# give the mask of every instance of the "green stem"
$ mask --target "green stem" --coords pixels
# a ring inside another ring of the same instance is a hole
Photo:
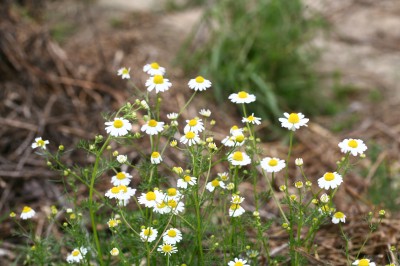
[[[349,257],[349,243],[348,239],[343,230],[343,228],[341,224],[339,223],[340,230],[346,243],[346,245],[345,249],[348,266],[349,265],[351,264]],[[357,259],[358,258],[360,251],[357,255]],[[364,243],[365,245],[365,242]]]
[[[289,163],[291,155],[292,148],[293,142],[294,131],[290,131],[289,139],[290,137],[289,144],[289,148],[287,157],[286,161],[285,176],[285,185],[287,189],[288,187],[289,169]]]
[[[198,248],[199,252],[199,256],[198,265],[204,265],[203,251],[202,242],[202,222],[200,210],[200,204],[198,200],[198,190],[196,190],[194,197],[195,203],[195,207],[197,223],[196,233],[197,235]]]
[[[99,251],[97,253],[100,265],[104,265],[101,248],[98,236],[97,230],[97,226],[95,218],[95,213],[93,201],[94,183],[96,178],[98,174],[98,168],[101,156],[102,155],[104,150],[107,146],[109,142],[110,138],[110,136],[109,136],[99,151],[96,155],[96,158],[91,178],[89,190],[89,209],[93,234],[97,251]]]
[[[290,223],[289,222],[282,208],[280,203],[275,196],[275,194],[270,181],[265,173],[265,172],[262,168],[262,173],[265,178],[266,181],[268,185],[271,192],[272,197],[280,212],[282,216],[286,223]],[[273,172],[272,175],[274,174]]]

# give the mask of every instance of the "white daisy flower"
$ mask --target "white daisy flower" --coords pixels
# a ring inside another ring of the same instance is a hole
[[[224,138],[221,142],[224,146],[231,147],[238,147],[242,146],[245,142],[245,138],[243,134],[237,134],[239,135],[228,136]]]
[[[230,130],[230,134],[234,136],[234,135],[243,134],[243,128],[239,128],[239,127],[235,125],[231,127]]]
[[[231,202],[235,204],[239,204],[243,202],[244,201],[244,197],[239,197],[241,196],[235,194],[233,195],[232,196]]]
[[[251,160],[249,156],[245,153],[244,152],[236,151],[228,156],[228,161],[233,165],[238,166],[242,166],[247,165],[251,163]]]
[[[184,129],[184,133],[191,131],[195,133],[199,133],[203,131],[204,129],[204,125],[202,121],[202,119],[194,118],[195,119],[187,120],[186,121],[187,124]]]
[[[337,224],[340,222],[345,223],[346,215],[345,217],[344,213],[340,212],[336,212],[336,214],[335,212],[332,218],[332,223]]]
[[[341,175],[336,172],[332,173],[333,172],[327,172],[322,177],[318,179],[318,183],[319,187],[327,190],[330,188],[334,189],[340,185],[343,181]]]
[[[119,255],[119,251],[118,248],[114,247],[114,248],[110,250],[110,252],[111,256],[118,256]]]
[[[290,130],[294,131],[298,129],[302,126],[307,126],[307,121],[308,123],[309,119],[305,117],[302,113],[292,113],[290,114],[286,112],[284,114],[285,118],[279,118],[280,123],[281,121],[281,126]]]
[[[328,203],[330,200],[329,194],[328,196],[325,192],[324,194],[321,195],[320,200],[322,203]]]
[[[21,213],[20,218],[24,220],[29,219],[30,219],[35,216],[36,212],[31,208],[27,206],[24,206],[24,207]]]
[[[174,199],[174,200],[178,201],[182,199],[183,197],[183,195],[175,188],[168,188],[165,194],[166,196],[166,200]]]
[[[142,241],[145,242],[150,242],[154,241],[157,237],[158,231],[152,227],[147,227],[142,229],[140,234],[139,234]]]
[[[153,207],[153,212],[161,214],[166,214],[171,212],[171,210],[165,201],[163,201],[161,202],[156,204],[154,208]]]
[[[173,253],[174,253],[178,252],[178,248],[177,250],[176,246],[166,243],[162,243],[164,244],[159,245],[157,249],[157,251],[158,251],[164,254],[164,255],[168,255],[169,256]]]
[[[83,247],[79,248],[81,249],[75,248],[67,257],[67,262],[71,264],[72,263],[80,263],[83,259],[83,255],[84,257],[87,253],[87,249]]]
[[[252,94],[250,94],[244,91],[242,91],[238,93],[234,93],[229,96],[229,99],[234,103],[240,104],[243,103],[250,103],[255,101],[256,100],[256,96]]]
[[[172,112],[174,113],[171,113],[167,114],[167,118],[171,120],[176,120],[178,117],[178,113]]]
[[[182,178],[178,179],[177,183],[177,187],[185,189],[190,185],[192,186],[196,184],[196,182],[197,178],[189,176],[190,175],[186,175]]]
[[[125,155],[118,155],[116,159],[120,164],[125,164],[127,161],[127,156]]]
[[[152,164],[160,164],[162,160],[162,158],[160,154],[161,153],[159,153],[155,151],[156,152],[152,152],[151,156],[151,160],[150,158]]]
[[[157,75],[164,75],[165,73],[165,68],[160,66],[157,62],[152,62],[154,63],[147,64],[143,67],[143,71],[148,74],[152,76]]]
[[[141,127],[141,131],[144,132],[149,135],[156,135],[160,132],[162,132],[164,128],[164,122],[159,122],[155,120],[151,119],[145,124]]]
[[[162,75],[156,75],[151,77],[146,81],[145,86],[146,86],[148,91],[151,92],[154,88],[156,91],[156,93],[161,92],[167,91],[172,85],[170,81],[169,83],[169,79],[165,79]]]
[[[217,174],[222,181],[228,181],[229,179],[229,173],[227,172],[222,172],[224,173],[219,173]]]
[[[269,157],[265,157],[260,163],[261,163],[261,167],[267,172],[278,172],[282,170],[286,165],[285,161],[274,157],[273,158]]]
[[[372,262],[368,259],[360,259],[362,260],[357,260],[352,263],[352,265],[363,266],[375,266],[377,265],[373,262]]]
[[[247,117],[248,118],[244,117],[243,117],[242,121],[243,123],[247,123],[259,125],[261,124],[261,118],[257,117],[254,116],[254,113],[251,113],[253,114]]]
[[[205,79],[201,76],[197,76],[195,79],[191,79],[188,83],[189,88],[194,90],[197,91],[201,91],[205,90],[210,87],[211,87],[212,83],[209,80]]]
[[[105,125],[108,126],[105,128],[106,132],[112,136],[118,137],[119,136],[123,136],[128,134],[132,127],[129,121],[123,118],[117,118],[119,117],[114,118],[114,121],[106,122],[105,121]]]
[[[41,137],[37,137],[36,139],[35,137],[35,143],[34,141],[31,145],[32,149],[39,148],[37,147],[44,149],[42,150],[46,150],[46,145],[50,143],[49,142],[48,140],[42,140],[42,138]]]
[[[251,265],[247,264],[247,261],[242,259],[235,258],[233,261],[228,262],[228,266],[249,266]]]
[[[119,172],[114,176],[112,177],[111,182],[114,186],[124,185],[125,186],[129,185],[130,182],[132,177],[129,173],[123,172]]]
[[[350,152],[353,156],[357,156],[357,154],[361,155],[362,154],[367,150],[367,147],[362,140],[358,139],[344,139],[343,141],[338,144],[338,145],[341,149],[341,152],[346,153]]]
[[[216,189],[214,188],[221,187],[223,189],[225,189],[225,185],[224,182],[217,179],[214,179],[214,180],[208,183],[207,182],[206,188],[208,191],[212,192]]]
[[[122,76],[122,79],[130,79],[130,70],[132,69],[128,68],[128,69],[125,67],[121,68],[120,68],[117,73],[118,76]]]
[[[237,217],[242,215],[245,211],[240,205],[240,204],[233,203],[233,205],[232,203],[229,209],[229,216],[233,217]]]
[[[181,201],[173,200],[175,199],[171,199],[167,201],[167,205],[172,213],[176,215],[184,211],[185,207],[184,208],[184,203]]]
[[[115,218],[110,218],[108,222],[107,223],[108,227],[111,228],[117,227],[121,222],[119,219]]]
[[[192,131],[188,131],[180,138],[180,142],[189,146],[194,145],[201,142],[201,140],[197,134]]]
[[[165,196],[164,194],[157,190],[154,191],[150,191],[146,193],[142,193],[142,195],[138,198],[138,202],[141,204],[145,205],[145,207],[152,208],[156,206],[156,204],[159,204],[164,200]]]
[[[169,244],[173,244],[173,245],[180,242],[182,239],[182,234],[179,229],[173,228],[169,228],[163,235],[163,242]]]
[[[211,115],[211,111],[208,109],[201,109],[199,113],[201,115],[205,117],[210,117]]]
[[[111,199],[115,199],[118,200],[120,205],[126,206],[128,203],[130,198],[135,195],[136,189],[133,189],[124,185],[117,185],[119,186],[115,186],[109,190],[105,193],[105,196]]]

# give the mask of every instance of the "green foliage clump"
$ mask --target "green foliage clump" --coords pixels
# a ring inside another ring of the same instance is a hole
[[[317,29],[321,29],[325,23],[315,15],[305,15],[305,7],[300,0],[287,1],[275,0],[245,1],[241,0],[225,0],[216,2],[206,13],[200,25],[206,24],[210,31],[210,39],[205,43],[196,46],[194,52],[187,48],[179,58],[179,63],[184,59],[188,70],[201,66],[198,71],[213,81],[213,91],[218,101],[222,102],[229,94],[242,89],[254,93],[259,100],[259,104],[250,110],[263,117],[275,118],[284,110],[301,110],[307,113],[315,113],[323,108],[324,103],[321,99],[321,94],[317,87],[317,77],[311,65],[318,56],[317,48],[312,48],[308,43],[315,34]],[[188,39],[193,40],[192,36]]]

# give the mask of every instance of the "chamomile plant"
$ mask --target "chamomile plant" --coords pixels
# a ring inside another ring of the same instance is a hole
[[[256,129],[264,122],[254,114],[247,111],[248,104],[257,104],[256,96],[247,90],[241,90],[229,96],[230,103],[242,106],[242,117],[219,139],[212,129],[218,121],[213,120],[213,112],[208,105],[197,111],[198,116],[193,117],[186,114],[186,109],[197,94],[207,93],[212,87],[212,82],[201,76],[188,80],[188,89],[192,94],[186,103],[167,114],[163,110],[163,96],[174,88],[167,76],[167,71],[155,61],[142,67],[149,76],[144,86],[135,87],[130,75],[131,68],[121,68],[117,74],[128,81],[136,89],[132,99],[115,112],[105,116],[104,129],[92,140],[81,141],[78,148],[84,150],[90,158],[91,165],[80,166],[78,162],[71,164],[63,160],[64,146],[54,149],[54,141],[35,137],[31,147],[48,162],[48,166],[62,175],[70,208],[54,207],[54,213],[49,216],[49,223],[60,228],[64,234],[62,243],[58,253],[54,253],[51,245],[36,250],[30,250],[28,264],[38,265],[44,261],[48,263],[112,265],[259,265],[264,260],[268,265],[279,261],[293,265],[307,265],[303,252],[312,252],[318,230],[324,225],[338,228],[339,234],[348,239],[344,225],[349,219],[345,209],[337,210],[333,200],[337,192],[346,181],[346,174],[357,158],[363,157],[367,147],[362,140],[350,138],[340,142],[336,148],[344,154],[335,169],[321,169],[319,177],[306,177],[304,159],[291,157],[295,133],[299,130],[307,130],[309,119],[302,113],[284,113],[277,123],[288,130],[289,142],[286,158],[281,158],[260,147]],[[24,231],[28,243],[37,247],[43,247],[47,236],[36,236],[30,232],[40,216],[39,211],[27,206],[18,214],[10,215]],[[288,247],[284,252],[288,260],[271,252],[270,226],[281,226],[284,230],[282,237],[287,237]],[[349,264],[358,265],[374,265],[370,260],[358,254],[350,254],[347,248],[344,253]],[[266,208],[268,201],[276,206],[274,215],[263,215],[272,211]],[[302,174],[295,179],[289,177],[290,169],[296,169]],[[245,184],[250,184],[251,190],[244,191]]]

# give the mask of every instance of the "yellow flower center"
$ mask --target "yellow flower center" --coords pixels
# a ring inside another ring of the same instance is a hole
[[[240,142],[239,143],[243,142],[245,137],[243,136],[245,135],[237,135],[235,138],[236,142]]]
[[[113,125],[115,128],[119,128],[123,127],[124,124],[122,120],[118,119],[116,121],[115,119]]]
[[[166,206],[165,202],[160,202],[162,203],[157,204],[157,208],[161,209],[165,207]]]
[[[324,175],[324,179],[327,181],[331,181],[334,180],[335,177],[333,173],[329,172],[328,172]]]
[[[149,229],[145,229],[143,233],[145,236],[151,236],[152,234],[152,230],[148,228]]]
[[[237,262],[233,265],[236,266],[242,266],[245,265],[241,262]]]
[[[154,69],[159,69],[159,64],[156,62],[154,62],[150,64],[151,68]]]
[[[198,122],[197,121],[196,119],[193,119],[189,121],[188,125],[191,127],[196,126]]]
[[[116,194],[118,194],[120,190],[120,188],[118,187],[114,187],[111,189],[111,193]]]
[[[183,176],[185,177],[183,178],[185,182],[190,182],[192,178],[190,176],[186,175],[187,176]]]
[[[126,68],[125,67],[122,71],[122,74],[129,74],[129,70]]]
[[[248,93],[244,91],[242,91],[238,93],[238,97],[242,99],[244,99],[248,97]]]
[[[156,127],[158,123],[156,120],[150,119],[152,120],[148,121],[148,126],[152,127]]]
[[[297,113],[292,113],[289,115],[288,122],[294,124],[299,123],[300,119]]]
[[[197,76],[195,79],[197,83],[202,83],[206,80],[201,76]]]
[[[168,196],[173,196],[177,195],[177,190],[174,188],[169,188],[167,191]]]
[[[80,255],[80,251],[76,250],[75,249],[72,253],[73,256],[75,257]]]
[[[340,219],[344,218],[344,213],[340,212],[336,212],[334,215],[335,218]]]
[[[271,159],[268,163],[268,165],[273,167],[278,165],[278,160],[274,159]]]
[[[238,204],[232,204],[230,207],[231,210],[236,210],[241,206]]]
[[[252,116],[252,115],[248,117],[247,120],[250,121],[254,121],[254,119],[255,121],[254,116]]]
[[[41,147],[43,147],[45,145],[45,141],[40,139],[40,140],[37,141],[37,145]]]
[[[352,148],[357,148],[358,146],[358,144],[356,140],[351,139],[348,143],[348,146]]]
[[[242,199],[238,196],[235,196],[232,200],[233,203],[235,204],[239,204],[241,200]]]
[[[233,155],[233,160],[238,161],[243,161],[243,156],[242,152],[235,152]]]
[[[154,201],[156,198],[156,194],[154,192],[150,191],[151,192],[146,193],[146,200],[150,201]]]
[[[168,253],[169,252],[173,251],[172,250],[172,246],[168,244],[165,244],[162,248],[163,251]]]
[[[211,184],[213,187],[217,187],[220,185],[219,182],[220,184],[219,180],[215,179],[211,182]]]
[[[122,180],[126,178],[126,175],[122,172],[118,172],[120,173],[117,173],[116,177],[117,179]]]
[[[185,137],[188,139],[193,139],[195,137],[195,133],[191,131],[189,131],[189,132],[185,134]]]
[[[31,211],[33,209],[29,208],[31,207],[25,206],[22,211],[22,213],[26,213]]]
[[[160,157],[160,154],[157,152],[153,152],[151,155],[152,158],[156,158]]]
[[[177,234],[175,230],[169,230],[167,234],[168,236],[172,237],[176,237]]]
[[[239,129],[238,126],[235,125],[231,127],[231,130],[235,130]]]
[[[122,190],[125,194],[127,191],[127,187],[123,185],[119,185],[121,186],[118,186],[119,190],[121,191]]]
[[[174,200],[173,199],[169,200],[167,204],[168,204],[168,206],[172,208],[176,208],[177,204],[178,203]]]
[[[361,259],[358,264],[358,266],[368,266],[369,264],[369,260],[367,259]]]
[[[163,84],[164,82],[163,76],[161,75],[155,75],[153,78],[153,82],[156,84]]]
[[[110,220],[108,223],[109,227],[115,227],[119,224],[118,223],[117,221],[113,219],[114,220]]]

